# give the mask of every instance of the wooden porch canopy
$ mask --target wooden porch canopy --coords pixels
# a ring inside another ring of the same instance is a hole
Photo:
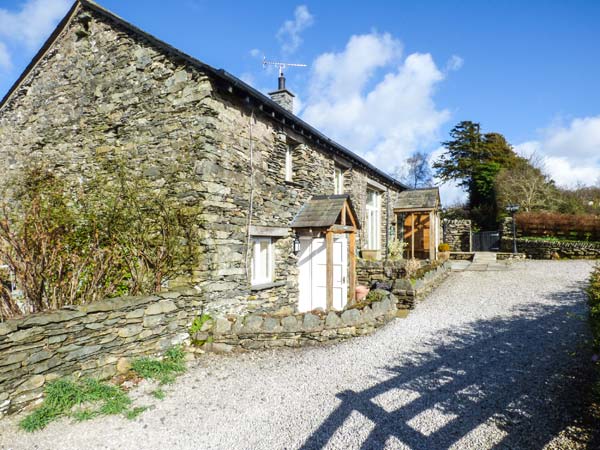
[[[403,241],[408,243],[407,252],[407,256],[411,258],[426,258],[435,259],[437,252],[437,248],[439,237],[439,218],[438,213],[440,206],[440,201],[439,188],[430,188],[409,190],[401,192],[394,207],[394,212],[401,217],[398,224],[404,230],[401,234]]]
[[[348,234],[348,287],[349,297],[348,301],[352,303],[355,298],[356,280],[356,260],[355,256],[356,242],[356,232],[361,228],[349,195],[343,195],[329,195],[313,196],[300,210],[289,226],[294,229],[305,229],[315,231],[324,232],[326,239],[326,304],[329,311],[333,306],[333,242],[334,234]]]

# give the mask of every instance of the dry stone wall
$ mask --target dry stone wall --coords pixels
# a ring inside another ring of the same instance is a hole
[[[389,292],[383,290],[380,300],[348,308],[342,311],[332,311],[326,312],[319,310],[305,313],[285,314],[257,314],[212,318],[206,322],[202,329],[192,336],[196,342],[202,343],[201,348],[209,351],[228,352],[241,349],[251,350],[281,347],[298,347],[327,342],[337,342],[351,337],[369,334],[396,317],[397,299]]]
[[[360,260],[357,265],[357,279],[358,283],[371,288],[377,285],[385,285],[393,295],[397,302],[397,309],[414,309],[419,298],[422,298],[430,292],[444,280],[448,274],[450,269],[450,264],[445,262],[435,267],[425,267],[420,275],[416,278],[410,278],[406,276],[405,265],[405,261],[372,261]]]
[[[197,311],[202,310],[202,303],[195,289],[162,293],[156,296],[113,298],[88,305],[31,315],[24,318],[10,320],[0,323],[0,415],[17,410],[41,397],[45,383],[57,378],[67,376],[90,376],[104,379],[112,377],[119,370],[127,367],[127,360],[135,357],[160,354],[173,345],[179,344],[189,339],[188,328]]]
[[[377,301],[339,311],[324,312],[319,310],[301,314],[281,311],[277,314],[259,313],[244,315],[220,315],[209,308],[196,289],[184,289],[145,297],[127,297],[104,300],[93,304],[33,315],[0,323],[0,419],[4,414],[16,412],[41,400],[46,383],[62,377],[90,377],[106,379],[127,371],[132,360],[144,356],[159,356],[172,345],[195,343],[198,347],[186,346],[188,350],[227,352],[243,350],[312,345],[323,342],[333,342],[370,333],[396,317],[397,299],[385,290]],[[195,317],[208,317],[201,328],[190,337],[190,329]]]
[[[449,220],[445,222],[444,229],[444,241],[450,245],[451,252],[468,252],[472,251],[471,220]]]
[[[556,257],[570,259],[600,259],[600,242],[568,241],[550,241],[535,239],[521,238],[517,238],[517,252],[527,255],[527,257],[535,259],[552,259]],[[501,243],[502,251],[511,252],[513,248],[513,242],[512,238],[502,238]]]

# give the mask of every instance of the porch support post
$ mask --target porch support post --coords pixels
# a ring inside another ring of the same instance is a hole
[[[349,234],[349,249],[348,253],[349,263],[349,291],[350,289],[349,301],[350,305],[355,303],[356,285],[356,262],[355,253],[356,241],[356,237],[355,230]]]
[[[415,259],[414,258],[415,253],[415,245],[414,241],[415,237],[415,220],[414,213],[415,212],[411,213],[411,258]]]
[[[333,235],[333,231],[329,230],[326,233],[326,306],[327,310],[333,309]]]
[[[429,235],[428,233],[429,240],[429,258],[431,261],[435,260],[435,252],[434,248],[435,242],[435,227],[434,216],[433,212],[429,212]]]

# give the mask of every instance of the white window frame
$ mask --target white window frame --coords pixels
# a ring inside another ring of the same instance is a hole
[[[285,181],[291,182],[293,178],[293,153],[292,155],[293,150],[292,145],[287,144],[286,148],[285,159]]]
[[[344,173],[343,169],[335,165],[334,170],[334,195],[340,195],[344,193]]]
[[[251,283],[253,286],[267,284],[273,282],[274,262],[273,239],[269,237],[252,237],[252,274]],[[266,255],[267,259],[266,263],[267,270],[267,274],[259,273],[265,265],[263,258],[262,260],[263,254],[261,252],[261,243],[267,242],[268,246]]]
[[[381,243],[381,193],[375,189],[367,188],[366,207],[366,228],[367,234],[366,250],[379,250]],[[374,204],[369,203],[369,194],[370,192],[374,193]]]

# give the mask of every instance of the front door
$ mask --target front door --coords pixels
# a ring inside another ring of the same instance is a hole
[[[298,265],[299,269],[299,312],[305,312],[319,308],[327,310],[327,269],[326,238],[300,237],[300,249]],[[335,235],[333,245],[333,309],[341,309],[347,304],[348,288],[348,247],[346,235]]]
[[[339,234],[334,236],[333,249],[333,308],[339,310],[343,309],[347,302],[348,294],[348,267],[347,263],[348,257],[348,242],[345,234]]]

